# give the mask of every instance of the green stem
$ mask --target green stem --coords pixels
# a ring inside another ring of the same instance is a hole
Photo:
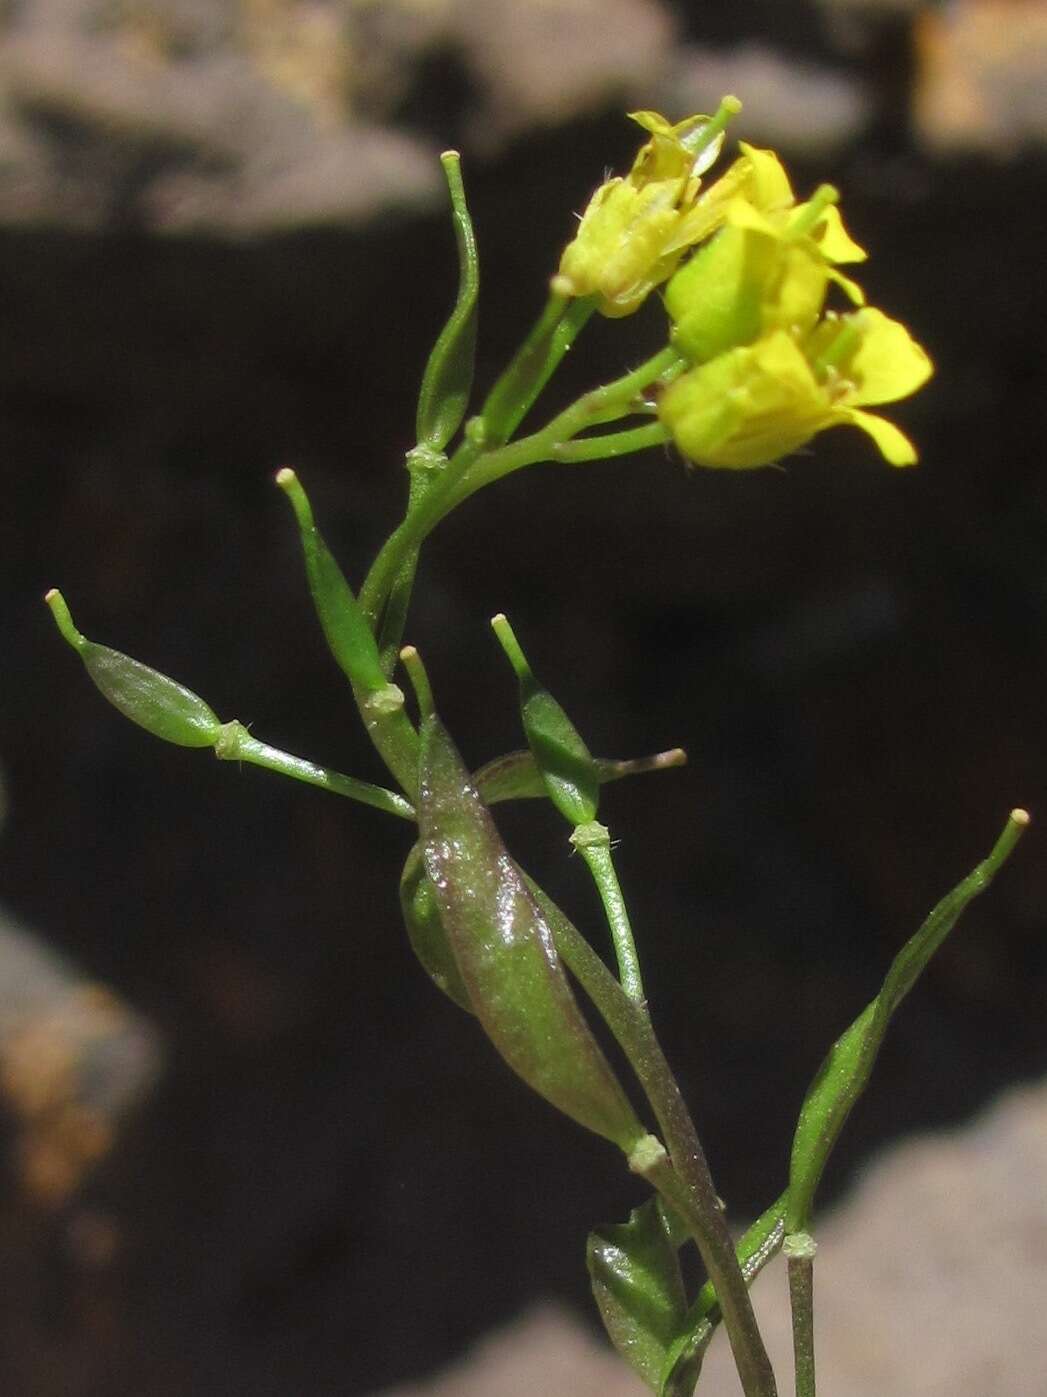
[[[359,593],[360,605],[371,624],[377,631],[378,621],[391,591],[405,566],[446,511],[441,505],[483,449],[482,421],[473,418],[466,430],[466,439],[425,490],[418,493],[413,501],[410,497],[407,515],[385,542],[375,559]]]
[[[554,461],[568,463],[578,463],[601,459],[610,459],[633,453],[648,447],[665,444],[671,439],[671,434],[659,421],[619,432],[581,438],[554,446],[551,454]]]
[[[806,1232],[792,1233],[784,1240],[783,1251],[788,1260],[788,1277],[793,1335],[796,1397],[816,1397],[814,1341],[813,1336],[813,1260],[817,1245]]]
[[[555,450],[598,421],[608,421],[629,415],[636,397],[655,382],[672,373],[682,361],[677,351],[671,346],[660,351],[628,374],[585,394],[551,420],[543,429],[496,450],[484,453],[464,476],[460,477],[446,504],[445,513],[482,487],[528,465],[556,459]]]
[[[404,564],[442,518],[480,488],[529,465],[555,459],[555,449],[598,420],[611,420],[616,410],[619,417],[628,415],[636,396],[660,378],[673,373],[682,361],[674,348],[663,349],[628,374],[586,394],[535,433],[505,445],[489,448],[485,445],[483,419],[473,419],[466,432],[466,440],[380,550],[358,595],[363,610],[374,626]]]
[[[662,1050],[644,1005],[629,998],[586,940],[540,888],[530,885],[551,925],[559,953],[608,1026],[626,1056],[656,1116],[675,1171],[686,1188],[690,1201],[687,1221],[720,1304],[745,1397],[776,1397],[777,1390],[771,1366],[754,1316],[745,1281],[700,1142],[680,1090]]]
[[[244,761],[365,804],[410,821],[415,821],[414,807],[406,800],[390,790],[355,779],[277,749],[254,738],[243,724],[235,720],[222,725],[221,732],[214,746],[215,754],[222,760]]]
[[[553,292],[526,339],[485,400],[480,414],[486,424],[490,445],[499,446],[510,438],[595,310],[595,298],[571,300]]]
[[[576,828],[570,841],[585,861],[601,898],[610,930],[618,966],[620,984],[629,998],[643,1004],[644,994],[640,965],[630,921],[611,853],[609,830],[595,820]]]

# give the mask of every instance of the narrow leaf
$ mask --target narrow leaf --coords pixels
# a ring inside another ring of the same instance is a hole
[[[866,1087],[892,1015],[971,900],[986,889],[1015,846],[1030,819],[1025,810],[1014,810],[990,855],[940,901],[917,932],[896,955],[878,995],[831,1047],[802,1105],[793,1143],[786,1227],[790,1233],[806,1231],[814,1195],[829,1155],[851,1110]]]
[[[456,304],[433,349],[424,372],[417,409],[416,431],[418,446],[440,453],[458,429],[466,413],[473,380],[478,313],[479,272],[477,249],[461,176],[460,158],[457,152],[448,151],[441,158],[451,197],[453,220],[459,259],[459,285]]]

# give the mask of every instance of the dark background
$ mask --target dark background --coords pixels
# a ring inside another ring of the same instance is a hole
[[[0,746],[9,784],[0,894],[10,909],[148,1016],[166,1041],[167,1072],[110,1157],[64,1208],[48,1214],[8,1190],[5,1349],[11,1393],[360,1393],[422,1372],[540,1293],[587,1305],[582,1249],[589,1224],[623,1216],[641,1195],[613,1153],[528,1095],[413,962],[399,923],[395,886],[410,834],[393,820],[271,776],[158,744],[103,705],[55,634],[39,595],[61,584],[84,631],[176,676],[269,742],[373,780],[381,775],[311,616],[289,513],[271,475],[293,463],[344,568],[357,581],[401,507],[417,379],[452,293],[454,252],[446,217],[436,214],[245,242],[10,231],[0,236],[3,683]],[[828,163],[789,162],[801,193],[827,178],[844,188],[847,225],[874,253],[861,278],[872,301],[910,325],[938,363],[930,388],[892,413],[921,444],[919,468],[892,472],[857,433],[832,433],[777,471],[690,474],[670,452],[577,468],[536,467],[472,500],[430,542],[407,633],[425,653],[443,714],[473,764],[518,744],[513,686],[486,619],[505,609],[538,668],[601,754],[632,755],[682,743],[689,767],[606,790],[604,807],[638,934],[650,1000],[732,1214],[752,1214],[780,1190],[795,1111],[827,1045],[868,1000],[893,952],[940,895],[986,852],[1013,804],[1039,812],[1044,785],[1047,589],[1042,219],[1047,167],[1038,154],[1003,165],[922,157],[890,106],[864,141]],[[1045,1069],[1044,836],[1035,824],[1005,877],[971,912],[901,1015],[825,1182],[828,1201],[870,1151],[901,1131],[960,1120],[1008,1082]],[[479,386],[487,386],[526,328],[572,221],[604,167],[627,163],[636,139],[615,112],[519,143],[468,175],[485,276]],[[595,902],[552,814],[531,806],[498,812],[511,846],[599,937]],[[632,322],[595,324],[573,352],[555,394],[566,398],[651,352],[664,332],[657,305]],[[429,72],[402,116],[451,142],[467,93],[451,59]],[[69,1227],[82,1209],[112,1220],[121,1240],[111,1265],[86,1275],[70,1260]],[[775,32],[766,7],[744,6],[717,40],[754,32],[808,49],[814,28]],[[877,60],[888,92],[908,60],[901,33]]]

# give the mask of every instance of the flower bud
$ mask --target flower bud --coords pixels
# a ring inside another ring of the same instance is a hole
[[[636,311],[651,291],[671,275],[686,250],[706,233],[690,236],[688,220],[697,203],[702,174],[719,154],[726,123],[741,107],[735,98],[726,98],[713,118],[694,116],[673,126],[653,111],[632,113],[631,118],[652,134],[640,151],[628,176],[608,181],[593,194],[574,239],[565,249],[551,290],[570,297],[597,296],[600,312],[613,319]]]

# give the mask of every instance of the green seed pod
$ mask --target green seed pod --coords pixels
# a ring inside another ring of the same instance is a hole
[[[441,916],[434,887],[425,870],[421,842],[411,848],[401,876],[400,897],[402,912],[410,943],[421,964],[435,984],[460,1007],[472,1014],[472,1007],[467,989],[457,965]]]
[[[549,924],[504,845],[455,746],[433,710],[427,681],[416,652],[409,648],[401,653],[417,692],[421,709],[418,815],[423,858],[443,924],[470,1001],[489,1039],[514,1071],[561,1111],[629,1153],[645,1132],[579,1010],[557,952]]]
[[[219,719],[201,698],[178,682],[119,652],[88,640],[76,629],[64,599],[58,589],[52,589],[45,596],[61,634],[80,656],[90,677],[105,698],[130,720],[166,742],[188,747],[212,747],[222,730]]]
[[[381,666],[378,648],[373,632],[343,573],[316,527],[308,497],[293,471],[285,467],[277,473],[276,480],[291,502],[298,524],[309,586],[316,611],[332,654],[352,684],[370,698],[379,695],[379,702],[390,708],[402,706],[402,694],[396,686],[390,684]]]
[[[519,681],[521,715],[524,731],[547,794],[554,805],[568,822],[576,826],[594,821],[598,807],[600,779],[598,766],[580,735],[557,700],[538,683],[505,616],[501,613],[492,619],[492,627],[513,667]]]
[[[442,452],[461,424],[467,408],[472,386],[477,328],[477,309],[479,285],[478,255],[461,176],[458,152],[448,150],[441,158],[450,193],[459,260],[459,286],[456,304],[433,349],[425,370],[419,396],[416,424],[418,446],[431,452]]]

